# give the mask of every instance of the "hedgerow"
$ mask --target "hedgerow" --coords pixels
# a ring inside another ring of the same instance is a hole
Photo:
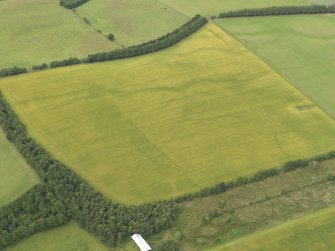
[[[278,175],[282,172],[289,172],[308,167],[315,162],[319,162],[328,160],[335,159],[335,150],[327,153],[315,156],[315,157],[290,161],[284,164],[279,168],[273,168],[259,171],[254,174],[250,176],[243,177],[239,177],[227,183],[222,182],[212,187],[205,188],[197,192],[186,194],[178,197],[173,200],[178,203],[191,200],[195,198],[206,197],[208,196],[222,193],[234,188],[261,181]]]
[[[17,75],[22,73],[26,73],[27,71],[27,69],[25,68],[21,68],[14,66],[15,67],[0,70],[0,77],[4,77],[12,75]]]
[[[180,27],[170,33],[151,41],[142,44],[121,49],[117,49],[109,52],[105,52],[88,55],[86,59],[87,63],[106,61],[137,56],[155,52],[164,49],[173,45],[181,40],[185,38],[199,29],[207,23],[207,18],[197,15],[189,21]]]
[[[76,57],[71,57],[67,59],[55,60],[49,64],[49,68],[53,68],[72,65],[86,63],[90,63],[113,60],[117,59],[133,57],[146,54],[155,52],[164,49],[173,45],[181,40],[185,38],[199,29],[207,23],[207,18],[197,15],[186,23],[180,27],[170,33],[151,41],[138,45],[120,49],[117,49],[112,51],[93,54],[88,55],[85,59],[79,59]],[[14,75],[27,72],[27,69],[23,68],[14,67],[10,69],[5,69],[0,71],[0,77],[5,77],[10,75]],[[48,68],[48,65],[44,64],[41,65],[33,66],[32,70],[42,70]]]
[[[285,15],[308,14],[310,14],[335,13],[335,5],[325,6],[327,5],[310,5],[308,6],[278,6],[262,8],[244,9],[231,11],[223,12],[219,14],[218,18],[243,17],[248,16],[262,16]]]

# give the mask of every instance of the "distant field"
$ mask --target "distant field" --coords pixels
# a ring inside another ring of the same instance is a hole
[[[223,11],[240,9],[247,8],[254,8],[274,6],[300,5],[307,5],[311,4],[309,0],[158,0],[167,5],[172,7],[180,12],[190,16],[197,14],[202,14],[208,16],[217,15]]]
[[[1,128],[0,130],[0,177],[3,179],[0,183],[0,207],[7,203],[12,201],[19,197],[20,195],[39,182],[38,177],[31,168],[23,159],[17,151],[14,145],[11,144],[6,138]]]
[[[39,233],[31,236],[19,242],[14,245],[7,248],[3,249],[3,251],[34,251],[38,250],[49,251],[76,251],[74,250],[83,251],[105,251],[110,250],[94,237],[74,224],[68,224],[68,225]]]
[[[170,7],[163,4],[156,0],[91,0],[77,9],[80,16],[88,18],[94,27],[101,30],[106,35],[110,33],[114,34],[117,42],[123,45],[131,45],[143,43],[161,36],[173,30],[189,20],[189,18]]]
[[[335,4],[335,0],[312,0],[313,3],[318,4],[323,4],[330,5]]]
[[[335,123],[318,108],[310,106],[311,102],[238,42],[212,23],[187,39],[173,47],[155,54],[117,61],[61,68],[4,79],[0,86],[12,106],[26,125],[31,135],[53,153],[55,157],[65,162],[100,191],[115,200],[127,203],[139,203],[173,197],[224,181],[250,174],[262,169],[278,166],[289,160],[310,156],[335,149]]]
[[[226,245],[209,250],[212,251],[221,251],[244,250],[249,251],[256,250],[254,251],[267,250],[286,250],[290,251],[303,250],[316,250],[320,251],[333,250],[335,243],[334,235],[335,233],[335,208],[333,207],[328,209],[312,214],[276,227],[261,231]]]
[[[15,66],[31,66],[35,64],[48,63],[52,60],[66,58],[73,56],[83,57],[89,53],[109,50],[117,46],[112,43],[96,32],[70,11],[64,8],[59,5],[59,0],[5,0],[0,2],[0,53],[1,57],[0,64],[0,69]]]
[[[335,90],[335,73],[334,69],[335,65],[335,15],[299,15],[295,16],[243,18],[226,19],[216,22],[231,34],[239,39],[274,68],[293,84],[300,89],[315,102],[317,103],[331,115],[335,118],[335,100],[334,96]]]

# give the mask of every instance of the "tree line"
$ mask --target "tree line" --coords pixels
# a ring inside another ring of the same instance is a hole
[[[182,202],[191,200],[195,198],[208,197],[208,196],[222,193],[234,188],[257,182],[276,176],[283,172],[290,172],[294,171],[298,169],[306,168],[316,163],[322,162],[328,160],[335,159],[335,151],[331,151],[324,154],[318,155],[311,158],[301,159],[290,161],[284,164],[279,168],[273,168],[259,171],[254,174],[250,176],[239,177],[226,183],[222,182],[218,184],[211,187],[205,188],[193,193],[186,194],[173,199],[177,204]]]
[[[27,69],[25,68],[21,68],[14,66],[15,67],[0,70],[0,77],[4,77],[12,75],[18,75],[16,74],[26,73],[27,71]]]
[[[77,7],[85,3],[90,0],[60,0],[60,5],[68,9],[72,9]]]
[[[245,9],[229,11],[223,12],[218,15],[218,18],[243,17],[246,16],[260,16],[283,15],[306,14],[314,14],[331,13],[335,13],[335,5],[325,6],[327,5],[311,5],[309,6],[282,6],[261,8]],[[211,18],[217,18],[215,16]]]
[[[207,23],[207,18],[197,15],[180,27],[174,30],[174,31],[156,39],[142,44],[125,48],[113,50],[113,51],[91,54],[84,59],[80,59],[76,57],[71,57],[67,59],[58,60],[54,60],[49,64],[44,63],[40,65],[36,65],[32,67],[32,70],[41,70],[49,68],[53,68],[84,63],[91,63],[118,59],[132,57],[146,54],[158,51],[164,49],[173,45],[191,34],[199,29],[205,24]],[[9,69],[5,69],[0,71],[0,77],[6,77],[4,76],[14,75],[27,72],[27,69],[23,68],[19,68],[15,66],[15,67]],[[107,39],[113,40],[115,35],[109,34]]]
[[[173,45],[181,40],[185,38],[199,29],[207,23],[207,18],[197,15],[180,27],[169,33],[163,36],[145,43],[139,45],[133,46],[126,48],[118,49],[108,52],[99,53],[93,54],[88,55],[85,61],[87,63],[105,61],[137,56],[146,54],[158,51],[164,49]]]
[[[154,203],[149,203],[138,206],[127,206],[123,204],[117,203],[105,197],[94,189],[78,175],[61,162],[55,159],[40,145],[28,135],[24,126],[19,120],[16,115],[11,109],[1,94],[0,97],[0,124],[3,128],[9,141],[15,144],[18,150],[28,163],[32,167],[36,170],[48,190],[66,209],[66,216],[77,221],[80,226],[100,238],[101,241],[113,247],[127,238],[135,232],[139,232],[145,236],[148,236],[168,228],[176,217],[176,207],[174,201],[162,201]],[[30,227],[28,233],[17,235],[21,237],[42,230],[39,228]],[[13,231],[9,231],[8,235],[14,235]],[[3,246],[11,242],[5,241]],[[11,207],[14,212],[16,207]],[[0,221],[4,219],[0,215]],[[34,202],[36,204],[38,200],[33,200]],[[20,237],[12,238],[16,240]]]
[[[84,63],[92,63],[97,62],[108,61],[117,59],[133,57],[146,54],[155,52],[169,47],[173,45],[181,40],[185,38],[199,29],[207,23],[207,18],[197,15],[180,27],[174,30],[174,31],[156,39],[142,44],[120,49],[116,49],[112,51],[106,52],[97,53],[88,55],[87,58],[81,60],[75,57],[70,58],[56,61],[54,61],[50,64],[50,68],[77,64]]]
[[[51,68],[59,67],[63,66],[79,64],[85,61],[82,61],[79,59],[75,57],[69,57],[71,58],[56,61],[52,61],[49,66]]]
[[[207,23],[207,18],[197,15],[186,23],[172,32],[165,35],[154,40],[138,45],[106,52],[91,54],[84,59],[80,59],[73,57],[66,59],[52,61],[49,65],[45,63],[41,65],[37,65],[32,67],[33,70],[42,70],[49,67],[52,68],[83,63],[90,63],[117,59],[143,55],[164,49],[172,45],[185,38],[202,27],[203,25]],[[260,8],[246,9],[222,12],[217,16],[213,16],[212,19],[219,18],[241,17],[248,16],[259,16],[282,15],[307,14],[318,14],[335,13],[335,5],[325,6],[327,5],[311,5],[309,6],[284,6]],[[5,77],[10,75],[14,75],[27,72],[27,69],[14,66],[13,68],[0,70],[0,77]],[[74,3],[78,4],[79,2],[81,4],[89,0],[61,0],[61,4],[65,6],[73,6]]]

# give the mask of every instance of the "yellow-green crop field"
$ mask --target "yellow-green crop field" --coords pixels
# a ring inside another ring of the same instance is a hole
[[[291,251],[304,250],[313,251],[311,250],[320,251],[324,251],[333,250],[335,243],[334,235],[335,233],[335,208],[332,207],[303,217],[299,219],[280,225],[276,227],[257,232],[251,235],[223,246],[214,248],[207,251],[237,251],[241,250],[250,251],[260,251],[271,250],[275,251],[284,250]]]
[[[210,23],[187,39],[170,48],[155,54],[109,62],[67,67],[26,74],[1,80],[0,88],[33,137],[44,146],[58,159],[64,162],[105,195],[121,202],[134,204],[174,197],[241,176],[248,175],[260,170],[278,166],[289,160],[311,156],[335,149],[335,123],[317,106],[313,106],[310,101],[241,44],[229,36],[214,24]]]

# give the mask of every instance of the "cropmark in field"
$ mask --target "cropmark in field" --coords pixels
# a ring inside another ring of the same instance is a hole
[[[64,162],[105,195],[123,203],[140,203],[174,197],[241,176],[245,176],[260,170],[278,166],[289,160],[311,156],[335,149],[335,124],[328,116],[281,77],[239,43],[214,24],[210,23],[187,39],[175,46],[155,54],[109,62],[74,66],[27,74],[3,80],[0,88],[33,137],[42,144],[58,159]]]

